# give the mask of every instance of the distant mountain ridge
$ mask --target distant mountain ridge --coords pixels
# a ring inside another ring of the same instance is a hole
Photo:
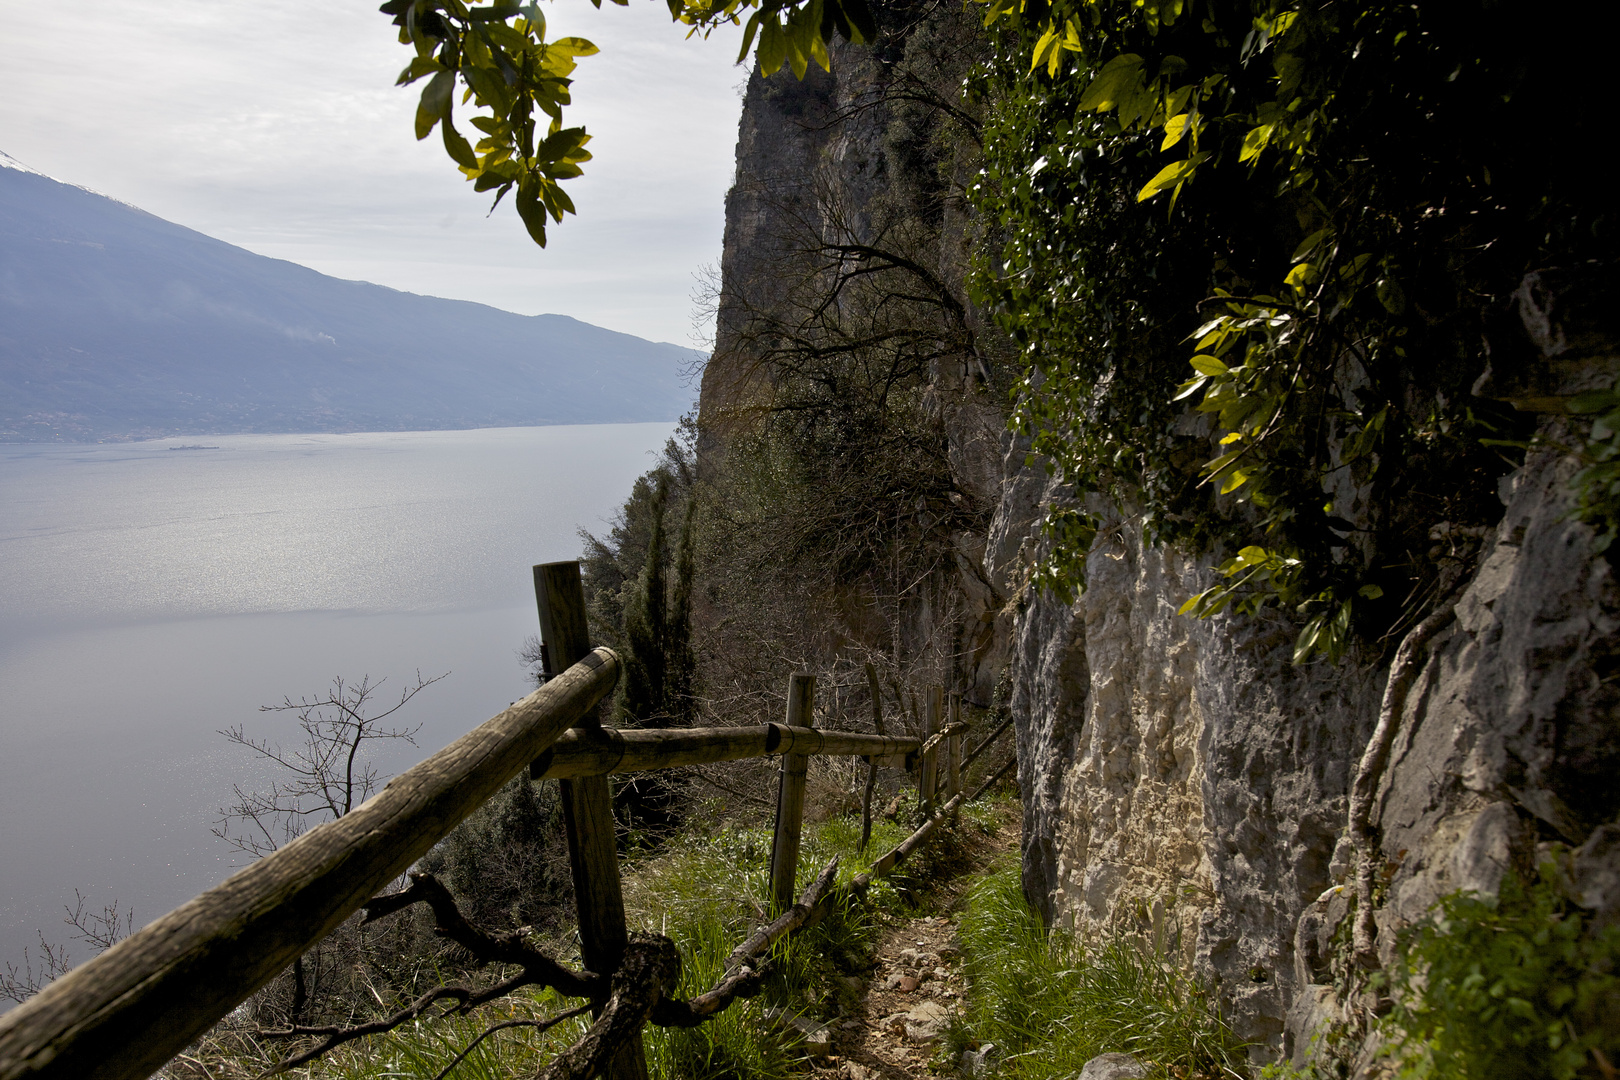
[[[603,329],[560,315],[523,316],[479,304],[406,293],[373,284],[335,279],[296,264],[253,254],[89,190],[60,182],[0,154],[0,441],[93,441],[186,434],[434,429],[676,420],[695,396],[682,377],[701,356],[692,350]]]

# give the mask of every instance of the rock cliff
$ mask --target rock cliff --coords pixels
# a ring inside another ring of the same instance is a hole
[[[933,363],[931,407],[949,441],[951,475],[960,492],[987,505],[977,524],[956,533],[954,639],[970,645],[937,653],[938,673],[985,699],[999,679],[1015,719],[1024,809],[1023,870],[1026,893],[1048,920],[1084,935],[1139,934],[1190,965],[1209,986],[1257,1061],[1304,1056],[1315,1030],[1344,1011],[1331,983],[1353,852],[1347,836],[1348,793],[1383,700],[1389,658],[1370,644],[1337,665],[1291,663],[1297,624],[1280,614],[1193,619],[1176,613],[1188,596],[1214,583],[1213,560],[1145,544],[1128,512],[1107,508],[1080,596],[1071,603],[1028,589],[1029,569],[1042,551],[1036,525],[1044,502],[1069,497],[1002,427],[1008,354],[967,310],[967,342]],[[1613,381],[1616,349],[1594,303],[1554,303],[1580,272],[1530,278],[1491,344],[1495,366],[1476,391],[1546,414],[1542,447],[1501,481],[1502,520],[1487,536],[1431,535],[1467,555],[1453,621],[1434,639],[1399,720],[1373,808],[1382,881],[1376,919],[1387,962],[1396,932],[1457,888],[1493,892],[1510,864],[1529,871],[1554,840],[1574,848],[1567,871],[1584,904],[1610,918],[1620,907],[1620,728],[1615,719],[1620,590],[1592,529],[1571,519],[1574,436],[1559,415],[1571,394]],[[790,249],[782,238],[809,213],[819,230],[838,228],[869,233],[896,189],[915,181],[893,135],[918,33],[941,28],[916,18],[872,50],[841,49],[832,75],[749,81],[728,216],[719,346],[702,384],[708,461],[723,457],[731,418],[762,400],[768,380],[739,312],[772,304],[782,278],[763,270]],[[928,222],[929,271],[959,300],[969,232],[958,210]],[[918,641],[937,639],[938,601],[915,608],[910,626]]]

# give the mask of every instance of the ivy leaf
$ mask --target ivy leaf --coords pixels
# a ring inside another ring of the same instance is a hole
[[[1168,120],[1164,126],[1165,136],[1160,147],[1161,152],[1170,150],[1183,139],[1187,133],[1189,128],[1190,114],[1182,113]]]
[[[455,82],[455,75],[446,69],[436,73],[423,90],[416,115],[415,126],[417,140],[425,139],[439,119],[448,114]]]
[[[1243,162],[1257,159],[1268,144],[1276,128],[1276,123],[1266,123],[1253,126],[1245,136],[1240,150],[1239,161]]]
[[[1309,255],[1319,244],[1334,231],[1330,226],[1319,230],[1306,237],[1298,246],[1292,254],[1290,261],[1297,262]]]
[[[1180,384],[1179,391],[1172,399],[1172,401],[1180,401],[1189,397],[1196,393],[1206,385],[1209,377],[1200,376]]]
[[[1210,156],[1208,152],[1200,152],[1187,159],[1173,163],[1160,170],[1138,194],[1137,201],[1142,202],[1152,198],[1168,188],[1178,188],[1190,178],[1198,166]]]
[[[1320,278],[1320,272],[1314,264],[1307,262],[1302,262],[1292,268],[1285,278],[1285,283],[1297,290],[1303,291]]]
[[[1321,636],[1326,618],[1325,613],[1315,617],[1306,624],[1297,638],[1292,659],[1293,664],[1298,665],[1305,663],[1316,649],[1318,640]]]
[[[1056,72],[1050,68],[1055,66],[1062,51],[1058,48],[1059,32],[1055,24],[1048,24],[1047,28],[1038,40],[1033,51],[1030,68],[1031,73],[1050,59],[1049,74],[1055,76]]]
[[[531,184],[523,184],[519,186],[515,201],[518,212],[529,234],[536,244],[542,248],[546,247],[546,229],[547,223],[546,212]]]
[[[1406,310],[1406,298],[1403,289],[1395,278],[1387,276],[1379,279],[1376,285],[1376,294],[1379,301],[1387,311],[1394,315],[1401,315]]]
[[[455,129],[447,113],[440,126],[444,145],[449,156],[466,170],[477,172],[479,165],[478,160],[467,140]]]
[[[1135,53],[1126,53],[1109,60],[1083,93],[1078,107],[1082,110],[1106,112],[1116,108],[1124,96],[1136,92],[1141,85],[1143,58]]]

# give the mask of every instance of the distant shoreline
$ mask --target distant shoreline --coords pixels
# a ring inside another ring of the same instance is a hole
[[[654,424],[679,424],[680,416],[664,419],[634,419],[591,421],[563,421],[516,424],[505,423],[481,425],[383,428],[375,427],[287,429],[262,430],[154,431],[123,434],[107,434],[83,438],[62,436],[39,438],[22,436],[15,433],[0,432],[0,446],[76,446],[80,447],[111,446],[182,439],[215,439],[225,437],[252,436],[316,435],[333,436],[397,434],[567,427],[591,427]],[[188,444],[168,448],[195,450],[221,448],[217,446]]]

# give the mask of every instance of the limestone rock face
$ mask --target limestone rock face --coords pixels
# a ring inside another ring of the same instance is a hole
[[[1087,566],[1085,591],[1074,603],[1020,593],[1017,583],[1039,550],[1032,526],[1044,502],[1066,494],[1011,451],[987,547],[988,576],[1019,601],[1010,653],[1025,819],[1023,874],[1027,894],[1049,920],[1088,936],[1135,933],[1186,959],[1220,993],[1224,1013],[1261,1059],[1303,1055],[1314,1030],[1345,1015],[1331,985],[1335,934],[1348,914],[1347,791],[1379,711],[1386,670],[1362,663],[1291,665],[1295,625],[1275,616],[1194,620],[1174,614],[1184,599],[1216,580],[1208,564],[1141,543],[1128,520],[1106,518]],[[1589,528],[1570,519],[1574,458],[1543,451],[1502,482],[1504,514],[1464,586],[1453,623],[1436,638],[1400,721],[1374,812],[1389,888],[1376,917],[1384,961],[1392,958],[1397,930],[1424,916],[1441,895],[1461,888],[1493,894],[1510,865],[1528,873],[1551,839],[1573,847],[1566,870],[1578,901],[1612,920],[1620,901],[1620,727],[1615,676],[1620,646],[1620,589]],[[1591,373],[1571,367],[1566,381],[1585,389]],[[1575,439],[1553,420],[1546,432],[1566,445]],[[1546,401],[1567,388],[1542,386]],[[1594,364],[1613,363],[1593,346]]]
[[[993,373],[986,360],[997,351],[965,296],[966,237],[959,200],[944,197],[940,172],[954,161],[934,137],[941,116],[917,105],[918,88],[939,85],[948,96],[960,86],[960,69],[970,62],[979,24],[963,11],[896,0],[875,6],[881,37],[872,47],[833,43],[831,75],[813,64],[802,82],[786,68],[765,79],[756,69],[747,83],[737,145],[735,182],[728,195],[714,351],[701,379],[699,471],[714,477],[792,375],[783,373],[798,361],[782,359],[786,339],[853,356],[852,338],[917,340],[912,352],[926,356],[926,388],[917,401],[927,432],[892,431],[892,441],[927,437],[943,448],[944,482],[895,495],[909,503],[940,502],[934,521],[952,520],[943,557],[904,586],[885,623],[866,615],[881,602],[855,584],[825,604],[847,612],[835,632],[841,647],[888,656],[903,668],[912,685],[947,685],[978,707],[990,705],[1006,663],[1010,624],[1003,587],[987,570],[985,529],[1001,494],[1006,373]],[[895,289],[934,308],[925,328],[887,323],[899,305],[866,311],[850,284],[806,302],[806,295],[849,267],[903,264],[913,271]],[[916,41],[946,39],[966,56],[946,61]],[[881,368],[887,357],[873,352],[861,361]]]
[[[1263,618],[1194,620],[1175,614],[1187,597],[1210,582],[1208,568],[1171,549],[1141,546],[1126,522],[1107,522],[1088,565],[1086,591],[1071,605],[1045,595],[1029,597],[1014,626],[1012,680],[1025,811],[1023,870],[1026,892],[1050,920],[1088,937],[1120,932],[1140,934],[1196,967],[1219,988],[1235,1027],[1243,1037],[1278,1046],[1296,982],[1292,953],[1299,912],[1330,884],[1332,857],[1346,818],[1349,774],[1376,712],[1378,684],[1369,672],[1290,664],[1296,626]],[[1017,479],[1008,484],[1010,503],[1022,496]]]
[[[1371,654],[1295,667],[1290,660],[1298,625],[1277,613],[1196,620],[1175,614],[1183,601],[1216,580],[1210,561],[1144,543],[1129,510],[1105,512],[1082,594],[1071,602],[1029,590],[1029,572],[1042,553],[1039,522],[1045,504],[1069,497],[1002,427],[1006,372],[954,361],[937,364],[928,397],[947,439],[954,494],[995,508],[984,527],[954,535],[954,563],[915,593],[902,636],[906,648],[933,656],[933,680],[964,688],[983,703],[999,680],[1014,715],[1024,818],[1022,870],[1026,894],[1047,920],[1087,937],[1133,934],[1184,961],[1218,995],[1223,1013],[1263,1060],[1304,1055],[1313,1032],[1346,1016],[1331,987],[1348,911],[1347,793],[1379,712],[1388,670]],[[1620,588],[1589,527],[1570,520],[1573,457],[1542,451],[1502,483],[1503,516],[1463,584],[1454,622],[1434,640],[1399,724],[1374,811],[1387,887],[1377,919],[1386,960],[1397,932],[1457,888],[1493,892],[1510,865],[1527,871],[1550,840],[1565,843],[1571,894],[1606,919],[1620,918]],[[769,393],[742,328],[749,310],[770,304],[788,229],[810,220],[862,233],[885,198],[903,184],[893,114],[881,96],[889,60],[841,46],[833,75],[749,80],[728,215],[718,344],[702,383],[703,460],[722,460],[727,430]],[[1608,384],[1619,367],[1608,327],[1608,280],[1550,271],[1528,277],[1475,391],[1553,414],[1573,393]],[[949,213],[931,223],[930,272],[959,297],[965,232]],[[1544,431],[1567,446],[1579,440],[1555,416]]]

